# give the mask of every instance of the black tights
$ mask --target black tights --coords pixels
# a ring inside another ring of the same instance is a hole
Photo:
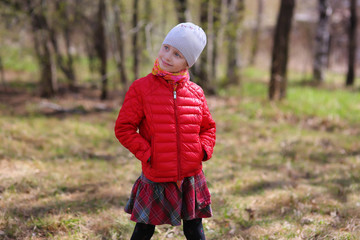
[[[197,218],[199,219],[188,220],[184,220],[183,223],[183,228],[185,236],[187,240],[205,240],[205,237],[201,218]],[[150,240],[154,232],[155,228],[155,226],[153,225],[141,223],[137,223],[135,226],[134,231],[130,240]]]
[[[189,221],[183,221],[183,229],[187,240],[203,240],[207,239],[205,237],[201,218],[197,218],[199,219],[187,220]]]

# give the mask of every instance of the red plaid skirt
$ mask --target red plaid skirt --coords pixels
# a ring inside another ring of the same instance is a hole
[[[181,219],[188,220],[199,218],[207,218],[212,216],[210,193],[207,186],[205,177],[203,172],[201,172],[194,176],[185,178],[181,183],[180,187],[174,182],[159,183],[153,182],[148,179],[142,174],[136,181],[132,189],[130,198],[125,207],[125,212],[131,214],[131,220],[136,222],[155,225],[170,224],[174,226],[181,225]]]

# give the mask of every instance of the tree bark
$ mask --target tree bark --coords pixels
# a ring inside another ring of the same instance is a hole
[[[96,31],[94,36],[95,46],[96,51],[99,59],[100,59],[100,65],[101,87],[101,94],[100,99],[102,100],[107,99],[108,95],[108,91],[107,87],[108,83],[107,68],[107,49],[106,36],[105,23],[106,9],[105,0],[99,0],[98,5],[97,22],[97,26]]]
[[[126,72],[125,61],[125,44],[124,33],[123,22],[121,18],[122,10],[122,4],[120,1],[120,6],[116,4],[114,5],[115,25],[115,33],[117,45],[118,53],[118,57],[115,58],[117,63],[117,68],[120,74],[120,79],[122,84],[123,94],[124,97],[126,92],[128,88],[128,77]]]
[[[316,31],[315,44],[315,50],[313,70],[314,81],[321,84],[324,80],[324,72],[327,66],[328,62],[329,51],[330,31],[330,17],[332,13],[332,10],[329,3],[329,0],[318,0],[319,12],[319,20]]]
[[[258,46],[260,31],[262,24],[263,16],[264,0],[259,0],[257,1],[258,3],[257,14],[256,25],[253,31],[253,37],[251,49],[251,53],[249,63],[250,65],[254,65],[255,63],[256,57],[258,50]]]
[[[220,61],[219,50],[220,49],[221,49],[220,53],[221,53],[224,40],[225,31],[225,27],[227,20],[227,15],[226,11],[227,7],[227,0],[213,0],[214,4],[213,23],[213,31],[214,39],[212,55],[211,69],[211,73],[214,80],[216,81],[218,77],[218,69]]]
[[[207,68],[208,63],[207,59],[208,55],[207,53],[207,49],[204,49],[200,56],[200,64],[198,74],[198,82],[205,92],[208,92],[209,88],[208,75],[208,66]],[[203,0],[201,1],[200,10],[200,24],[202,28],[207,34],[208,30],[208,9],[209,5],[207,0]]]
[[[272,55],[271,72],[271,77],[269,87],[269,100],[279,100],[283,99],[286,95],[287,80],[286,75],[287,70],[288,54],[289,39],[291,30],[291,26],[295,5],[295,0],[282,0],[281,2],[280,9],[277,20],[274,36]]]
[[[140,53],[141,53],[138,42],[139,30],[139,24],[138,20],[139,10],[139,0],[134,0],[133,4],[133,21],[132,23],[135,30],[135,31],[133,34],[132,42],[133,46],[133,66],[134,78],[137,79],[139,78],[139,74],[140,58]]]
[[[350,18],[349,35],[348,56],[348,70],[346,80],[346,86],[350,86],[354,85],[354,81],[356,74],[355,75],[356,57],[357,46],[356,42],[357,36],[356,38],[357,20],[357,0],[350,0],[351,3],[350,8],[351,13]]]
[[[241,66],[239,48],[239,33],[240,25],[243,19],[244,4],[244,0],[228,0],[228,12],[229,10],[228,16],[229,16],[227,24],[227,28],[228,50],[228,55],[227,74],[228,80],[227,85],[236,85],[240,82],[241,78],[240,73]]]
[[[36,55],[39,62],[41,71],[39,87],[40,91],[40,96],[48,98],[54,96],[58,89],[57,84],[56,71],[56,67],[55,62],[53,58],[53,51],[51,47],[50,28],[47,20],[45,14],[46,9],[44,9],[46,6],[46,2],[40,4],[36,7],[33,1],[28,0],[26,3],[26,13],[30,16],[31,20],[31,24],[33,33],[35,48]]]
[[[75,88],[76,82],[76,77],[74,67],[74,61],[73,56],[71,52],[72,31],[71,25],[74,23],[69,20],[70,16],[69,11],[70,5],[69,6],[69,1],[66,1],[66,4],[63,17],[67,19],[65,23],[65,25],[63,29],[63,33],[65,41],[66,57],[67,61],[66,62],[66,66],[67,72],[66,70],[66,75],[68,79],[68,88],[73,91],[76,87]]]
[[[57,63],[61,70],[64,74],[68,81],[68,90],[75,90],[75,85],[76,81],[75,72],[73,65],[73,59],[72,55],[70,51],[71,43],[71,26],[70,28],[71,23],[69,21],[70,17],[68,12],[69,4],[67,1],[58,1],[55,3],[59,16],[57,16],[61,19],[60,26],[62,32],[65,40],[66,57],[63,56],[59,49],[58,42],[58,37],[57,30],[54,26],[50,31],[51,41],[55,52]]]
[[[220,0],[214,0],[212,1],[213,7],[213,16],[212,23],[213,29],[211,37],[212,45],[213,45],[211,54],[212,54],[211,58],[210,76],[212,84],[216,78],[217,80],[217,68],[218,48],[218,44],[220,36],[219,37],[219,32],[221,24],[220,19],[221,13],[221,9],[222,1]]]
[[[145,0],[145,6],[146,10],[144,14],[144,18],[145,24],[143,35],[144,42],[146,45],[146,54],[143,54],[146,62],[150,60],[152,61],[152,58],[150,59],[151,56],[153,56],[152,38],[153,20],[153,12],[152,1],[150,0]]]
[[[36,55],[40,64],[41,73],[40,74],[40,84],[39,82],[40,96],[47,98],[54,96],[57,91],[56,74],[56,70],[55,61],[53,60],[51,46],[50,38],[46,32],[39,33],[35,33],[34,39]]]

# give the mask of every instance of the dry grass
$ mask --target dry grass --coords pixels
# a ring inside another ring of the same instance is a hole
[[[338,114],[329,107],[326,111],[339,117],[328,117],[322,113],[312,114],[302,109],[292,100],[271,105],[255,94],[239,96],[228,92],[226,97],[209,98],[208,102],[217,124],[217,143],[213,159],[205,163],[205,171],[212,194],[214,217],[203,221],[208,239],[360,239],[360,143],[359,139],[360,127],[353,119],[351,113]],[[117,113],[117,101],[109,101],[104,103],[111,111],[98,112],[93,110],[98,103],[93,99],[68,96],[64,99],[50,100],[64,107],[79,106],[82,111],[69,114],[52,114],[39,107],[42,100],[28,96],[27,103],[11,99],[7,102],[2,101],[0,124],[0,239],[129,239],[134,225],[123,211],[133,183],[140,173],[140,164],[129,152],[122,148],[113,135],[113,126]],[[184,239],[181,227],[159,226],[153,239]],[[351,95],[354,103],[360,102],[355,93],[344,92],[344,100]],[[320,95],[330,99],[332,91]],[[299,92],[303,91],[303,86],[297,86]]]

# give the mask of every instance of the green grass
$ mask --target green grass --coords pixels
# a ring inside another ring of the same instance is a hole
[[[290,114],[299,117],[319,117],[328,119],[332,121],[345,120],[351,124],[357,123],[360,118],[360,96],[357,91],[353,91],[348,89],[342,88],[330,90],[318,87],[302,86],[298,84],[291,84],[288,88],[286,99],[280,102],[275,104],[267,100],[268,88],[266,82],[257,81],[258,77],[257,75],[249,74],[246,78],[250,80],[243,82],[241,88],[235,87],[221,94],[222,95],[230,95],[235,96],[239,95],[239,92],[244,99],[239,98],[238,101],[241,109],[245,109],[251,116],[255,116],[258,113],[264,113],[268,115],[277,115],[279,110],[283,114]],[[252,101],[255,97],[256,101]]]
[[[360,235],[360,194],[360,127],[357,122],[360,116],[359,95],[354,89],[319,87],[315,88],[293,82],[289,84],[287,99],[280,102],[268,102],[266,81],[263,73],[250,69],[241,87],[224,90],[219,97],[208,97],[208,103],[217,124],[217,141],[213,159],[203,164],[212,196],[213,217],[203,220],[207,239],[358,239]],[[123,211],[133,183],[140,174],[140,163],[115,140],[113,132],[117,111],[84,115],[76,114],[53,117],[44,116],[37,107],[38,101],[35,97],[24,104],[24,112],[10,111],[7,104],[0,108],[0,238],[11,239],[129,239],[134,225]],[[161,226],[157,228],[153,239],[184,239],[181,227]],[[61,105],[69,105],[69,99],[50,99]],[[77,100],[71,99],[71,104],[78,105]],[[119,107],[114,100],[113,106]]]
[[[25,48],[21,49],[16,46],[17,47],[8,46],[4,46],[1,50],[1,55],[3,58],[3,65],[4,69],[8,70],[26,72],[35,73],[38,69],[38,65],[36,59],[34,59],[34,50],[31,48]]]

